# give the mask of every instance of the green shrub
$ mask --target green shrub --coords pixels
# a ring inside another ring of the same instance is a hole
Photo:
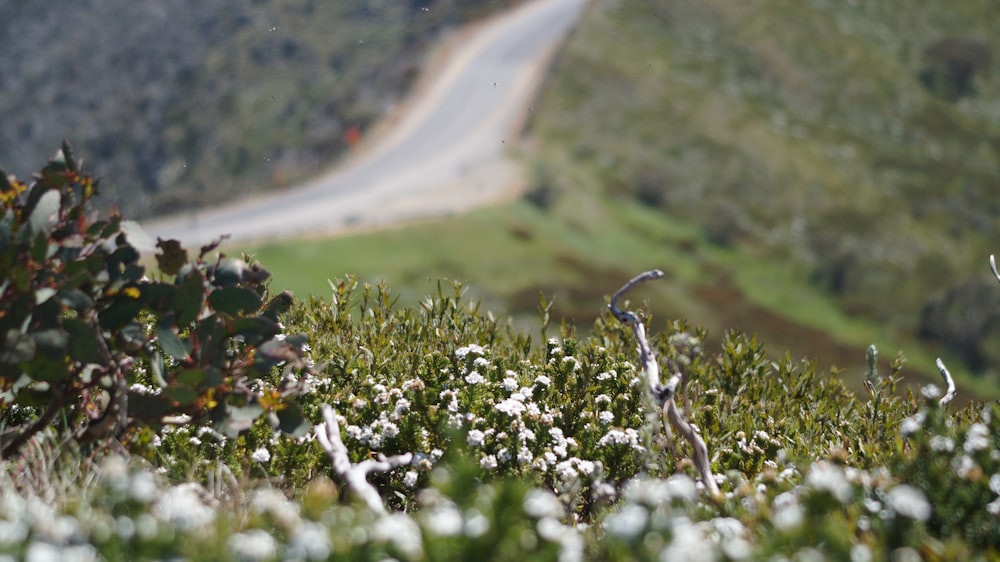
[[[263,383],[280,365],[287,374],[309,370],[303,356],[304,336],[285,337],[277,316],[292,304],[288,293],[269,299],[265,283],[269,274],[258,265],[224,257],[206,259],[216,244],[203,247],[193,261],[174,240],[157,240],[159,279],[148,278],[133,240],[141,235],[137,225],[119,217],[95,218],[87,205],[97,193],[99,183],[82,170],[66,144],[29,185],[0,171],[0,399],[4,458],[14,456],[32,435],[55,424],[84,445],[141,426],[159,427],[166,418],[181,423],[208,418],[226,433],[240,433],[265,411],[282,428],[293,432],[303,427],[301,412],[292,399],[296,393],[295,378]]]

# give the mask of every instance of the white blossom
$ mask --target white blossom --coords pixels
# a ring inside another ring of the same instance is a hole
[[[492,455],[484,455],[480,461],[480,466],[489,470],[497,469],[498,464],[496,456]]]
[[[470,371],[464,378],[465,382],[471,385],[475,385],[483,383],[486,379],[477,371]]]
[[[262,529],[249,529],[231,536],[226,542],[231,552],[240,560],[271,560],[278,552],[278,542],[266,531]]]
[[[262,447],[251,453],[250,458],[258,462],[266,462],[271,460],[271,451],[267,451],[267,447]]]
[[[804,511],[799,502],[794,492],[785,492],[776,496],[772,504],[772,521],[778,530],[789,530],[800,525],[804,518]]]
[[[923,522],[928,520],[932,511],[932,507],[923,492],[917,488],[906,484],[901,484],[890,490],[887,500],[889,505],[895,512],[908,518]]]
[[[973,453],[990,447],[989,431],[986,425],[976,422],[970,427],[965,437],[965,441],[963,447],[966,452]]]
[[[610,534],[624,540],[632,540],[641,534],[644,530],[648,521],[649,515],[645,508],[639,505],[631,503],[627,504],[618,511],[608,516],[604,523],[605,530]]]
[[[485,350],[483,347],[476,344],[470,344],[465,346],[460,347],[455,350],[455,354],[457,358],[461,359],[471,353],[477,355],[481,356],[485,354]]]
[[[467,442],[474,447],[478,447],[482,445],[485,438],[485,434],[482,430],[474,429],[468,432],[467,437]]]
[[[411,488],[415,487],[417,483],[418,477],[418,472],[411,470],[405,473],[403,479],[403,483],[406,487]]]
[[[838,466],[826,461],[819,461],[812,465],[807,476],[807,483],[816,489],[828,491],[836,499],[842,503],[848,502],[851,498],[853,491],[852,486],[845,476],[843,470]]]

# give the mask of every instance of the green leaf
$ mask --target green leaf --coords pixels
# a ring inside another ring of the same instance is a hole
[[[47,233],[57,220],[60,207],[61,196],[58,190],[52,189],[42,194],[33,210],[32,209],[29,221],[31,235],[36,235],[39,233]]]
[[[35,341],[36,349],[47,356],[53,358],[61,359],[65,358],[68,349],[69,337],[64,330],[56,328],[29,332],[29,336]]]
[[[208,299],[210,304],[214,310],[234,316],[238,315],[242,312],[254,312],[258,310],[261,304],[260,296],[256,292],[252,290],[235,286],[228,286],[217,289],[210,294]]]
[[[11,330],[7,331],[3,346],[0,350],[0,364],[9,365],[16,365],[30,360],[35,355],[36,349],[36,345],[34,339],[18,330]]]
[[[154,423],[163,417],[175,411],[173,402],[169,397],[164,394],[151,395],[130,391],[128,394],[128,415],[135,419]]]
[[[194,387],[198,387],[202,381],[206,378],[206,372],[200,369],[184,370],[177,375],[177,382]]]
[[[261,317],[242,317],[233,321],[230,326],[230,333],[233,335],[241,335],[249,345],[258,346],[263,342],[272,338],[280,332],[278,324],[269,319]]]
[[[221,261],[215,270],[213,282],[215,285],[222,286],[238,285],[242,281],[244,271],[249,268],[245,261],[233,258],[229,258]]]
[[[35,304],[42,304],[57,293],[56,289],[49,287],[43,287],[35,291]]]
[[[83,311],[93,306],[93,300],[84,292],[76,288],[67,288],[64,286],[58,290],[58,297],[61,303],[66,306],[77,311]]]
[[[123,293],[119,293],[112,298],[110,305],[99,313],[99,321],[102,328],[110,330],[114,330],[119,329],[133,320],[138,314],[141,309],[141,301],[131,297]]]
[[[82,320],[75,318],[64,318],[63,327],[69,335],[68,351],[71,358],[83,364],[93,363],[98,364],[103,362],[100,352],[100,343],[94,328]]]
[[[302,409],[300,405],[294,402],[289,402],[285,407],[277,412],[278,424],[278,429],[294,437],[301,437],[310,431],[311,425],[305,417]]]
[[[190,359],[190,351],[188,346],[173,329],[171,325],[161,322],[157,331],[158,340],[163,351],[169,356],[178,361],[186,361]]]
[[[168,386],[163,393],[176,402],[180,407],[184,407],[192,405],[196,402],[198,395],[197,391],[190,386],[181,384],[176,384]]]
[[[276,322],[279,320],[279,316],[290,310],[294,303],[294,299],[293,295],[290,291],[286,290],[272,298],[264,308],[261,314],[266,317]]]
[[[167,275],[177,275],[183,265],[188,262],[187,252],[181,246],[179,241],[171,239],[165,240],[158,238],[157,240],[156,247],[162,249],[161,253],[156,254],[157,263],[161,272]]]
[[[250,429],[256,419],[263,415],[264,409],[256,401],[243,406],[239,406],[227,405],[226,411],[227,416],[223,423],[221,428],[223,433],[230,437],[236,437],[242,432]]]
[[[149,282],[140,285],[141,299],[144,306],[149,308],[156,312],[164,313],[172,309],[173,300],[177,291],[177,287],[169,283],[157,282]]]
[[[150,368],[153,381],[159,388],[165,388],[167,385],[164,375],[165,371],[165,366],[162,355],[154,351],[151,356],[150,361]]]
[[[205,298],[202,275],[198,270],[192,268],[184,278],[173,299],[173,307],[177,315],[177,327],[186,327],[196,319],[201,312],[205,302]]]
[[[224,322],[214,313],[201,321],[198,326],[198,338],[200,349],[199,357],[200,364],[222,366],[226,353],[229,349]]]
[[[149,236],[142,228],[138,222],[131,220],[123,220],[121,226],[126,235],[127,239],[131,245],[143,251],[152,250],[155,246],[152,240]]]
[[[78,171],[78,165],[75,159],[69,143],[65,140],[63,140],[61,150],[55,157],[61,161],[69,171]]]

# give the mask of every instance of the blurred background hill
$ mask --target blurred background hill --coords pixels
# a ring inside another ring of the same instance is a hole
[[[697,224],[714,246],[735,248],[741,255],[793,268],[796,278],[830,296],[843,311],[958,357],[975,373],[996,372],[1000,361],[1000,288],[987,267],[987,256],[1000,250],[1000,30],[1000,3],[976,0],[957,2],[708,1],[663,0],[642,3],[597,1],[565,51],[535,115],[534,131],[568,168],[588,170],[609,194],[638,201],[666,215]]]
[[[397,101],[414,79],[430,45],[457,26],[511,3],[503,0],[340,1],[290,0],[173,0],[134,2],[127,0],[57,0],[53,2],[0,2],[0,36],[4,37],[0,71],[0,163],[10,172],[24,177],[47,159],[65,137],[104,179],[103,200],[131,217],[142,218],[222,202],[262,189],[279,188],[327,167]]]

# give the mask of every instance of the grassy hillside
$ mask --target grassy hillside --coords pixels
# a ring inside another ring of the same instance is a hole
[[[790,287],[808,285],[830,296],[845,313],[876,322],[887,335],[921,339],[930,347],[961,358],[967,368],[995,384],[1000,376],[1000,293],[987,267],[987,256],[1000,248],[1000,206],[996,197],[1000,165],[1000,78],[996,71],[1000,42],[995,32],[1000,12],[995,2],[888,2],[870,3],[761,1],[752,3],[657,1],[640,3],[596,2],[564,51],[534,115],[533,133],[577,175],[591,176],[608,194],[639,201],[670,219],[696,223],[715,245],[796,272]]]
[[[355,127],[363,133],[392,107],[412,81],[433,42],[462,22],[491,12],[507,2],[447,0],[415,2],[317,2],[306,0],[217,1],[167,0],[146,4],[125,1],[61,1],[44,3],[6,2],[0,5],[0,33],[4,38],[4,56],[0,58],[0,161],[22,178],[43,163],[64,138],[95,163],[95,171],[106,178],[104,205],[114,205],[136,219],[234,199],[254,191],[282,187],[332,164],[347,149],[348,131]]]

